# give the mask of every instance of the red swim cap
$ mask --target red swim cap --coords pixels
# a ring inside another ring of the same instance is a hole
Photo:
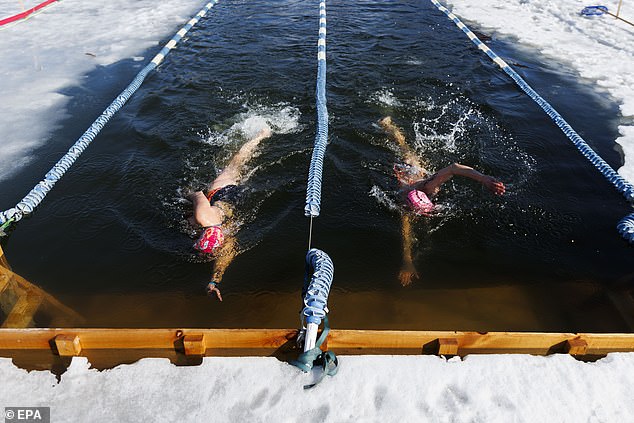
[[[213,226],[206,228],[202,234],[196,242],[193,247],[194,248],[199,251],[206,254],[213,254],[217,248],[221,246],[224,240],[224,234],[219,226]]]

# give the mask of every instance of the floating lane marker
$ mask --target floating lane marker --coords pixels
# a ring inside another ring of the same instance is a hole
[[[430,0],[439,10],[447,15],[468,37],[477,47],[485,53],[506,73],[511,77],[514,81],[532,100],[538,104],[553,121],[572,142],[575,146],[599,171],[630,203],[634,203],[634,186],[628,182],[609,166],[564,119],[551,105],[536,92],[533,88],[502,59],[487,46],[454,14],[436,0]],[[634,243],[634,212],[621,220],[616,227],[619,232],[629,243]]]
[[[19,221],[23,217],[33,212],[56,183],[65,173],[94,139],[115,113],[121,108],[140,86],[148,74],[155,69],[183,37],[219,0],[215,0],[208,3],[180,30],[171,39],[150,62],[137,75],[134,79],[117,97],[83,134],[69,150],[53,167],[45,176],[15,207],[0,213],[0,230],[4,230],[12,223]]]
[[[318,70],[316,87],[317,131],[314,143],[314,147],[310,165],[308,178],[305,211],[305,216],[315,217],[320,215],[321,188],[323,169],[323,162],[328,139],[328,114],[326,100],[326,72],[327,68],[326,57],[326,4],[322,1],[319,5],[319,28],[317,48]]]

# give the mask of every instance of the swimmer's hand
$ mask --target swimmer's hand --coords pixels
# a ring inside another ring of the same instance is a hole
[[[493,194],[498,195],[503,195],[505,192],[505,187],[503,183],[494,178],[490,176],[485,176],[483,180],[482,181],[482,185],[489,189]]]
[[[403,287],[410,285],[414,279],[419,279],[419,276],[412,262],[407,263],[403,263],[403,267],[399,273],[399,281]]]
[[[207,294],[211,296],[214,292],[220,302],[221,300],[222,302],[222,297],[219,288],[217,287],[217,283],[213,281],[211,281],[207,286]]]

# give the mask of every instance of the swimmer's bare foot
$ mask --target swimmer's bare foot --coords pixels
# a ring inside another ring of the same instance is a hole
[[[378,122],[381,127],[385,130],[388,130],[392,128],[393,126],[392,120],[390,116],[386,116],[388,117],[385,117]]]
[[[220,301],[222,302],[222,297],[219,288],[217,287],[217,283],[212,281],[207,286],[207,294],[211,296],[211,295],[215,293],[215,294],[219,300]]]
[[[259,131],[255,138],[259,140],[260,140],[271,137],[272,133],[272,131],[271,129],[267,124],[264,128]]]
[[[419,276],[413,264],[409,263],[404,263],[402,268],[399,274],[399,281],[403,287],[410,285],[414,279],[419,279]]]

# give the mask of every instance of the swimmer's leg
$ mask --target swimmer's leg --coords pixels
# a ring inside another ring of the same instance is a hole
[[[238,185],[241,171],[246,162],[252,157],[258,144],[262,140],[271,136],[271,129],[267,126],[258,133],[255,138],[250,140],[242,146],[226,167],[211,184],[209,190],[218,189],[228,185]],[[205,194],[201,191],[198,191],[186,196],[193,204],[194,215],[188,220],[192,224],[198,224],[204,227],[221,224],[224,219],[224,213],[218,206],[211,205]]]
[[[245,143],[233,157],[229,163],[225,168],[212,183],[210,187],[210,190],[221,188],[228,185],[238,185],[242,169],[246,162],[252,158],[259,143],[264,139],[270,137],[272,133],[270,128],[266,126],[252,139]]]
[[[393,141],[397,143],[401,152],[403,162],[409,165],[420,169],[421,173],[426,173],[425,166],[413,150],[411,146],[407,144],[405,137],[401,129],[393,123],[391,117],[387,116],[379,121],[379,125],[383,128]],[[421,177],[425,175],[415,175]]]

